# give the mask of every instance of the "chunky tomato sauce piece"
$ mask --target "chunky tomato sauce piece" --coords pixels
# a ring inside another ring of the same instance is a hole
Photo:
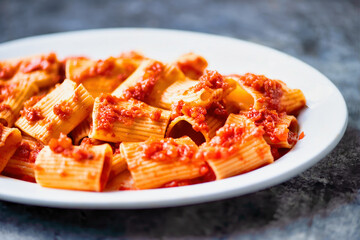
[[[0,112],[5,111],[11,110],[11,107],[9,105],[5,104],[0,104]]]
[[[90,160],[94,158],[94,153],[91,151],[82,147],[82,146],[75,148],[74,147],[70,138],[68,138],[65,134],[61,133],[58,139],[54,139],[54,138],[50,140],[49,145],[50,148],[54,153],[61,154],[65,157],[70,157],[78,161],[86,160]]]
[[[169,162],[178,161],[184,163],[188,163],[191,161],[197,150],[196,145],[182,144],[177,143],[174,139],[170,138],[165,139],[157,140],[150,139],[139,146],[142,152],[142,157],[149,160],[163,162]]]
[[[43,95],[33,96],[24,103],[24,107],[29,108],[27,107],[31,107],[33,106],[41,100],[45,95],[44,93]]]
[[[212,115],[219,118],[224,118],[225,120],[228,116],[229,115],[227,110],[226,109],[225,103],[222,101],[218,101],[216,102],[212,102],[210,106],[207,109],[207,113],[210,115]]]
[[[16,94],[18,86],[18,83],[10,83],[12,84],[6,83],[0,83],[0,103],[10,98],[14,98]]]
[[[207,108],[198,106],[192,106],[191,104],[187,103],[186,103],[182,100],[181,100],[175,104],[172,104],[171,109],[171,118],[172,120],[179,116],[183,116],[184,115],[190,117],[194,119],[196,123],[192,126],[195,131],[207,131],[210,129],[209,128],[206,121],[206,115],[208,114],[216,117],[225,119],[228,115],[228,113],[223,102],[222,101],[216,102],[211,103]]]
[[[25,141],[23,141],[17,149],[13,156],[15,156],[22,159],[27,162],[34,163],[38,154],[41,150],[44,147],[39,143],[33,143],[31,144]]]
[[[41,112],[41,109],[37,107],[25,107],[24,109],[20,111],[21,116],[25,117],[25,119],[31,122],[36,122],[40,120],[44,119],[44,117]]]
[[[205,115],[206,117],[207,112],[206,108],[197,106],[191,106],[190,104],[186,103],[182,100],[181,100],[175,104],[172,104],[171,109],[171,118],[172,120],[179,116],[183,116],[184,115],[190,117],[194,119],[196,123],[192,126],[195,131],[202,131],[200,130],[208,131],[209,129],[207,124],[205,120],[206,120]]]
[[[177,61],[177,65],[182,72],[188,77],[192,79],[198,79],[203,75],[204,71],[204,70],[207,66],[208,65],[206,60],[200,56],[198,56],[191,54],[187,54],[182,58]]]
[[[257,137],[261,136],[265,133],[262,128],[247,129],[247,127],[242,125],[238,125],[233,123],[231,124],[227,124],[221,128],[216,132],[216,136],[211,139],[209,143],[204,143],[200,148],[198,153],[196,157],[203,160],[210,159],[225,159],[234,154],[238,150],[238,146],[250,135]]]
[[[17,72],[20,65],[20,60],[18,63],[14,64],[10,64],[0,63],[0,78],[3,79],[9,79],[13,77],[16,73]]]
[[[265,109],[257,110],[252,108],[247,112],[243,113],[246,117],[253,120],[256,126],[262,126],[265,132],[273,143],[277,143],[286,140],[288,135],[286,132],[281,132],[276,128],[276,124],[280,122],[281,118],[282,117],[283,117],[285,113],[279,113],[279,114],[274,110]]]
[[[145,69],[145,72],[143,76],[135,85],[130,87],[124,91],[124,97],[127,99],[133,98],[138,100],[143,101],[149,96],[152,90],[156,83],[160,78],[163,72],[164,68],[163,64],[160,62],[156,62],[151,65]]]
[[[84,79],[93,77],[102,76],[110,76],[112,75],[116,65],[116,58],[112,57],[111,57],[104,60],[99,60],[92,66],[81,72],[80,74],[73,77],[74,78],[73,80],[79,83],[83,81]]]
[[[41,95],[39,96],[34,96],[32,97],[24,103],[24,107],[23,110],[20,111],[21,116],[25,117],[28,121],[33,122],[35,122],[44,119],[44,117],[41,112],[41,109],[38,107],[34,107],[34,105],[42,99],[45,95]]]
[[[55,115],[57,115],[60,119],[64,120],[69,119],[71,115],[73,110],[69,104],[69,103],[65,101],[61,101],[63,102],[57,104],[53,107],[53,111]]]
[[[193,88],[195,92],[199,91],[202,89],[222,89],[225,91],[230,88],[230,85],[225,81],[223,76],[219,73],[216,71],[206,70],[204,74],[199,78],[199,83],[194,86]]]
[[[158,121],[161,117],[161,110],[156,110],[149,112],[142,111],[145,104],[141,102],[134,99],[125,100],[108,94],[102,94],[100,97],[100,101],[98,113],[96,117],[98,122],[97,129],[112,130],[114,122],[119,122],[130,126],[135,118],[144,117],[148,117],[154,121]],[[132,106],[129,108],[125,108],[117,104],[124,101],[132,102]]]
[[[292,145],[296,143],[298,138],[297,133],[290,131],[283,131],[275,127],[287,113],[279,113],[274,110],[265,109],[257,110],[252,108],[247,112],[243,113],[246,117],[253,120],[256,126],[262,126],[266,134],[270,138],[271,142],[276,143],[283,141],[288,141],[289,144]]]
[[[281,85],[278,81],[269,79],[263,75],[256,75],[251,73],[247,73],[245,74],[240,76],[240,79],[243,84],[256,90],[264,94],[264,99],[259,100],[265,102],[267,106],[269,109],[280,110],[280,101],[283,94],[283,90]]]
[[[46,71],[51,69],[51,65],[57,62],[57,57],[55,53],[51,53],[47,55],[35,58],[29,61],[30,62],[23,63],[20,69],[23,73],[29,73],[35,71],[41,70],[45,70]]]

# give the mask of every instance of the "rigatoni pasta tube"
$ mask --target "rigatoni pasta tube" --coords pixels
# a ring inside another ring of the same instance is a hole
[[[193,79],[198,79],[203,75],[204,71],[208,65],[208,64],[205,58],[197,54],[193,53],[186,53],[188,54],[181,55],[175,62],[175,63],[185,75],[185,76],[190,78]]]
[[[130,171],[135,183],[135,186],[139,189],[147,189],[160,187],[171,181],[197,178],[201,176],[201,169],[205,162],[192,159],[198,149],[196,145],[189,137],[184,137],[177,139],[167,138],[162,140],[150,139],[142,143],[131,143],[127,142],[121,143],[121,147],[127,162],[129,171]]]
[[[92,118],[91,115],[88,117],[72,130],[70,134],[74,142],[74,144],[79,145],[82,140],[83,139],[89,136],[90,131],[92,122]]]
[[[51,145],[43,148],[37,156],[35,164],[35,174],[36,182],[44,187],[65,189],[69,189],[91,191],[96,191],[98,192],[103,190],[107,182],[110,170],[112,159],[112,148],[107,144],[102,144],[104,145],[91,146],[84,148],[77,146],[71,146],[70,150],[61,152],[57,152],[58,148],[50,149]]]
[[[23,81],[21,82],[8,81],[6,82],[0,82],[0,123],[1,123],[11,128],[18,117],[21,109],[22,109],[24,102],[39,91],[38,87],[32,82]]]
[[[14,154],[17,148],[20,144],[22,139],[21,132],[16,128],[12,128],[4,127],[0,122],[0,173],[1,173],[7,164],[12,155]]]
[[[243,75],[234,75],[228,76],[238,82],[244,90],[245,89],[253,98],[252,105],[247,103],[248,107],[252,107],[258,110],[262,108],[266,108],[276,110],[281,112],[284,111],[288,114],[292,114],[297,112],[297,111],[305,106],[306,102],[305,98],[303,94],[300,90],[296,89],[292,89],[288,88],[286,84],[279,80],[275,80],[267,78],[263,75],[256,75],[251,73],[247,73]],[[240,98],[235,98],[235,101],[242,99]],[[229,95],[234,97],[237,95]],[[241,109],[243,110],[249,110],[248,109]],[[245,99],[249,99],[246,96]]]
[[[113,155],[113,158],[111,167],[110,176],[109,178],[111,179],[117,175],[119,174],[126,169],[127,169],[127,163],[123,153],[121,152],[117,153],[116,151]]]
[[[161,62],[149,59],[143,61],[135,71],[122,83],[113,91],[112,95],[128,99],[130,98],[134,98],[141,101],[146,101],[148,97],[151,93],[155,85],[162,75],[164,70],[164,66]]]
[[[297,141],[299,128],[297,121],[295,117],[291,115],[287,115],[285,112],[279,113],[277,111],[264,108],[264,109],[257,110],[251,107],[250,110],[241,112],[240,114],[243,115],[254,122],[255,125],[264,128],[264,138],[268,144],[273,147],[280,148],[292,148]],[[231,121],[237,118],[237,115],[233,115],[229,116],[228,121]]]
[[[257,169],[262,166],[273,162],[273,157],[271,154],[270,147],[263,138],[263,130],[255,126],[255,124],[244,116],[230,114],[229,118],[224,127],[220,128],[217,132],[215,137],[208,143],[203,144],[200,148],[198,154],[199,157],[205,159],[216,175],[216,179],[222,179]]]
[[[140,101],[133,99],[127,101],[110,95],[103,95],[98,98],[95,101],[93,113],[93,122],[91,131],[89,137],[101,140],[113,142],[130,141],[143,141],[150,137],[160,138],[164,137],[167,125],[170,118],[170,112],[162,109],[152,107]]]
[[[49,87],[55,85],[60,79],[60,64],[55,53],[50,53],[48,54],[38,55],[21,58],[13,59],[5,61],[0,61],[0,66],[5,64],[12,73],[11,75],[0,77],[0,80],[10,80],[14,82],[23,82],[34,83],[37,87],[42,88]]]
[[[22,180],[33,182],[35,182],[35,174],[34,170],[35,162],[37,155],[44,146],[37,140],[31,137],[27,136],[23,136],[21,143],[12,156],[8,162],[3,172],[4,175],[8,176]]]
[[[61,132],[67,134],[72,130],[91,113],[94,100],[82,85],[76,86],[75,82],[66,79],[65,81],[33,106],[25,107],[21,114],[22,116],[17,120],[15,125],[28,134],[46,144],[52,138],[57,138]]]
[[[136,190],[136,188],[134,184],[134,181],[132,177],[130,172],[128,170],[124,170],[119,174],[113,177],[114,178],[109,178],[109,180],[106,186],[105,191],[109,191],[128,190]]]
[[[197,125],[197,121],[193,118],[185,115],[177,117],[173,120],[172,120],[167,129],[166,137],[178,138],[184,136],[188,136],[198,145],[206,141],[207,143],[213,137],[218,129],[223,126],[225,121],[221,119],[211,115],[205,115],[205,122],[207,126],[207,129],[202,128],[198,129],[193,127]]]
[[[152,106],[153,106],[166,109],[170,109],[171,105],[171,104],[178,95],[174,94],[172,96],[173,99],[167,98],[169,97],[164,97],[164,93],[171,87],[173,89],[173,85],[177,82],[181,82],[186,79],[184,75],[180,70],[179,68],[175,66],[170,64],[166,64],[164,67],[164,70],[159,78],[156,82],[148,97],[145,100],[145,102]]]
[[[98,97],[102,93],[110,93],[116,89],[119,85],[121,83],[136,70],[141,60],[128,59],[124,59],[111,57],[104,60],[100,60],[96,61],[82,58],[78,59],[74,58],[66,61],[66,78],[74,81],[78,83],[82,83],[89,92],[93,97]]]

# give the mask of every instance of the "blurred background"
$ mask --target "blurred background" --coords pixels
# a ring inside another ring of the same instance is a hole
[[[128,27],[163,28],[197,31],[233,37],[265,45],[287,53],[311,65],[327,76],[340,89],[346,100],[349,112],[349,125],[344,138],[333,152],[316,165],[296,178],[269,189],[237,198],[192,206],[154,210],[128,211],[100,211],[60,210],[27,206],[0,201],[0,235],[5,239],[75,239],[84,238],[88,239],[144,237],[190,238],[212,237],[216,238],[273,239],[360,239],[360,0],[305,0],[301,1],[281,0],[256,1],[214,0],[170,0],[166,1],[132,0],[117,1],[113,0],[67,0],[48,1],[44,0],[29,1],[23,0],[0,0],[0,43],[11,40],[35,35],[84,29]]]

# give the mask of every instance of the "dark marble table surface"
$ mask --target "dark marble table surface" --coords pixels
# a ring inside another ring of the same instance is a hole
[[[298,176],[284,183],[262,191],[226,200],[183,207],[148,210],[65,210],[30,206],[0,201],[0,239],[85,239],[170,238],[191,239],[195,238],[268,239],[360,239],[360,1],[328,1],[314,0],[292,1],[283,0],[255,1],[206,0],[140,1],[131,0],[123,1],[24,1],[0,0],[0,42],[34,35],[82,29],[112,27],[148,27],[181,29],[219,34],[256,42],[285,52],[300,59],[321,71],[339,88],[346,100],[349,112],[349,123],[344,137],[336,148],[316,165]]]

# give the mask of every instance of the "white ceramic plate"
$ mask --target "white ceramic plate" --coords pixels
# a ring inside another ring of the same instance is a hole
[[[317,162],[332,150],[343,136],[347,123],[347,111],[345,101],[336,87],[322,74],[308,65],[294,58],[275,50],[252,43],[235,39],[205,34],[170,30],[148,29],[105,29],[64,33],[28,38],[0,44],[0,55],[1,59],[55,51],[61,57],[72,55],[84,55],[96,58],[103,58],[130,50],[139,50],[148,56],[165,61],[171,61],[182,54],[192,51],[202,55],[208,60],[210,69],[215,69],[224,74],[251,72],[282,80],[291,87],[301,89],[305,94],[308,108],[303,111],[298,118],[301,130],[305,132],[305,138],[298,142],[290,152],[272,164],[242,175],[219,181],[177,188],[131,191],[98,193],[62,190],[43,188],[38,185],[6,177],[0,176],[0,198],[4,200],[35,205],[68,208],[96,208],[101,209],[132,208],[147,208],[176,206],[204,202],[237,196],[256,191],[278,184],[302,172]]]

